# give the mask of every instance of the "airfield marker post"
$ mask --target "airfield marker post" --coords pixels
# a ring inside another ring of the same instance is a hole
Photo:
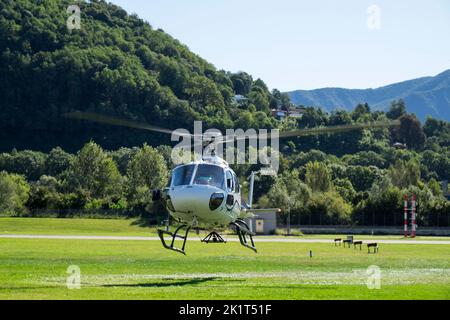
[[[404,197],[404,237],[407,238],[408,236],[408,197],[406,194]]]
[[[411,208],[411,216],[412,214],[411,221],[411,226],[412,228],[411,237],[414,238],[416,237],[416,196],[414,195],[412,195]]]

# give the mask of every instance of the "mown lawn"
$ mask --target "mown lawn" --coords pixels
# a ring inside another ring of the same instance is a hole
[[[327,244],[258,243],[259,253],[255,254],[236,243],[209,245],[196,242],[188,242],[187,257],[163,249],[158,241],[49,240],[37,239],[0,239],[0,299],[450,299],[450,245],[382,245],[379,254],[367,254],[366,250],[350,249]],[[371,290],[367,288],[367,267],[375,265],[381,268],[381,290]],[[67,268],[72,265],[80,266],[81,273],[81,289],[68,289],[66,285]],[[313,259],[309,257],[309,250],[313,250]]]
[[[69,219],[47,218],[32,218],[0,217],[0,235],[15,234],[46,235],[96,235],[103,236],[107,235],[116,236],[144,236],[148,235],[152,236],[156,236],[156,228],[147,227],[141,224],[139,220],[135,219]]]
[[[111,236],[157,236],[156,228],[143,225],[139,220],[135,219],[77,219],[37,218],[0,217],[0,235],[17,234],[42,235],[88,235]],[[394,240],[405,239],[401,236],[396,235],[392,236],[378,236],[363,235],[354,237],[362,240],[371,239],[396,239]],[[331,235],[304,235],[291,238],[312,239],[318,238],[325,239],[343,238],[343,235]],[[417,237],[416,240],[450,240],[450,237]],[[282,236],[276,236],[279,238],[286,238]],[[191,231],[193,237],[195,232]]]

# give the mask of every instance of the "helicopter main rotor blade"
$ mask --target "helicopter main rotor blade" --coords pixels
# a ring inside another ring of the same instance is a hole
[[[194,146],[199,145],[205,146],[204,135],[195,135],[188,133],[184,133],[143,123],[90,112],[78,112],[67,113],[62,116],[72,119],[83,120],[100,123],[145,130],[173,135],[193,138],[198,137],[203,140],[200,142],[194,143]],[[278,134],[279,138],[287,138],[326,134],[341,133],[355,130],[374,129],[384,129],[401,125],[399,120],[394,121],[384,122],[377,122],[361,124],[340,125],[327,127],[320,127],[303,129],[281,132]],[[260,138],[265,139],[271,139],[271,134],[259,134],[255,135],[234,136],[236,135],[221,136],[214,138],[209,145],[213,145],[224,144],[247,139],[256,139]]]
[[[289,138],[306,136],[327,134],[342,133],[356,130],[373,129],[382,129],[394,127],[400,125],[400,121],[396,120],[397,121],[383,122],[378,122],[362,124],[341,125],[326,127],[321,127],[302,129],[290,131],[280,132],[278,136],[281,138]],[[211,142],[210,144],[224,144],[242,140],[251,139],[271,139],[271,134],[257,134],[259,135],[235,136],[223,136],[221,141],[219,137],[219,139]]]
[[[69,113],[62,115],[67,118],[79,120],[83,120],[100,123],[131,128],[140,129],[156,132],[168,134],[173,134],[177,136],[183,136],[192,137],[195,135],[184,133],[176,132],[173,130],[163,128],[151,125],[144,123],[108,116],[90,112],[82,112],[79,111],[75,112]]]
[[[338,126],[320,127],[312,128],[283,132],[281,132],[279,136],[280,138],[293,137],[299,137],[304,136],[325,134],[346,132],[355,130],[374,129],[382,129],[394,127],[400,125],[400,121],[396,121],[384,122],[377,122],[362,124],[336,125]]]

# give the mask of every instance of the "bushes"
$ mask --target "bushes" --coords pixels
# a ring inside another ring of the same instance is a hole
[[[351,205],[344,200],[336,191],[329,191],[324,193],[317,193],[313,194],[308,203],[307,208],[310,214],[319,214],[326,213],[330,217],[335,224],[346,224],[350,222],[350,218],[352,210]]]
[[[31,181],[38,180],[45,171],[45,164],[47,156],[40,152],[33,151],[27,150],[18,152],[14,150],[9,154],[5,154],[7,153],[0,154],[0,170],[6,171],[10,173],[14,173],[22,175],[27,179]]]
[[[384,177],[375,183],[369,191],[369,197],[359,202],[355,207],[352,214],[352,219],[355,224],[359,224],[363,223],[368,224],[377,224],[377,221],[380,221],[380,217],[384,217],[385,213],[402,213],[402,206],[403,192],[398,188],[393,185],[388,177]]]
[[[30,188],[24,177],[16,174],[9,174],[3,171],[4,172],[0,172],[0,213],[4,213],[13,215],[16,214],[23,214],[27,212],[25,205],[26,201],[28,200]]]
[[[332,184],[331,181],[331,175],[328,168],[325,164],[316,161],[314,162],[309,162],[306,166],[306,170],[305,181],[307,185],[311,188],[313,192],[326,192],[330,189]]]
[[[31,215],[73,215],[92,214],[96,216],[103,215],[127,215],[145,211],[153,213],[166,213],[163,207],[152,204],[151,189],[164,187],[167,183],[168,173],[166,162],[160,151],[146,145],[142,148],[121,149],[116,152],[108,153],[94,142],[89,142],[75,155],[68,154],[59,148],[55,148],[47,155],[43,155],[48,170],[57,176],[43,175],[29,186],[24,176],[2,172],[0,179],[0,213],[17,214],[25,214],[29,211]],[[11,164],[17,154],[34,155],[31,151],[25,153],[14,151],[10,154],[5,153],[0,155],[0,165]],[[126,176],[121,175],[111,155],[118,159]]]

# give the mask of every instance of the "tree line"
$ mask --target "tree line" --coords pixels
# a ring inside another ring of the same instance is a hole
[[[280,207],[284,213],[319,215],[326,214],[336,223],[346,224],[359,223],[362,215],[401,214],[403,196],[415,194],[418,198],[419,221],[425,224],[430,215],[449,215],[450,203],[444,197],[440,182],[450,177],[450,147],[449,143],[450,127],[449,123],[430,118],[422,126],[415,116],[406,113],[402,102],[394,102],[388,112],[371,112],[367,105],[359,105],[352,112],[336,111],[329,114],[319,109],[308,109],[305,117],[297,121],[296,126],[308,126],[303,122],[318,118],[326,124],[337,123],[337,119],[350,119],[348,123],[386,118],[398,118],[402,124],[397,128],[368,130],[331,135],[290,139],[281,143],[280,170],[278,177],[258,177],[255,187],[255,201],[261,207]],[[0,197],[0,212],[12,214],[27,214],[42,210],[58,212],[66,210],[80,210],[87,213],[100,209],[112,212],[116,210],[140,215],[145,214],[155,217],[165,217],[165,209],[151,201],[151,190],[164,187],[167,183],[170,170],[173,166],[170,147],[163,145],[155,147],[145,144],[141,147],[125,147],[112,151],[105,150],[97,143],[89,141],[75,154],[68,153],[58,146],[47,153],[28,150],[0,153]],[[246,179],[252,170],[258,170],[258,165],[238,165],[233,167],[243,182],[244,196],[248,188]],[[286,119],[284,125],[288,127],[292,125],[292,119]],[[401,147],[396,146],[397,141],[402,141]]]

